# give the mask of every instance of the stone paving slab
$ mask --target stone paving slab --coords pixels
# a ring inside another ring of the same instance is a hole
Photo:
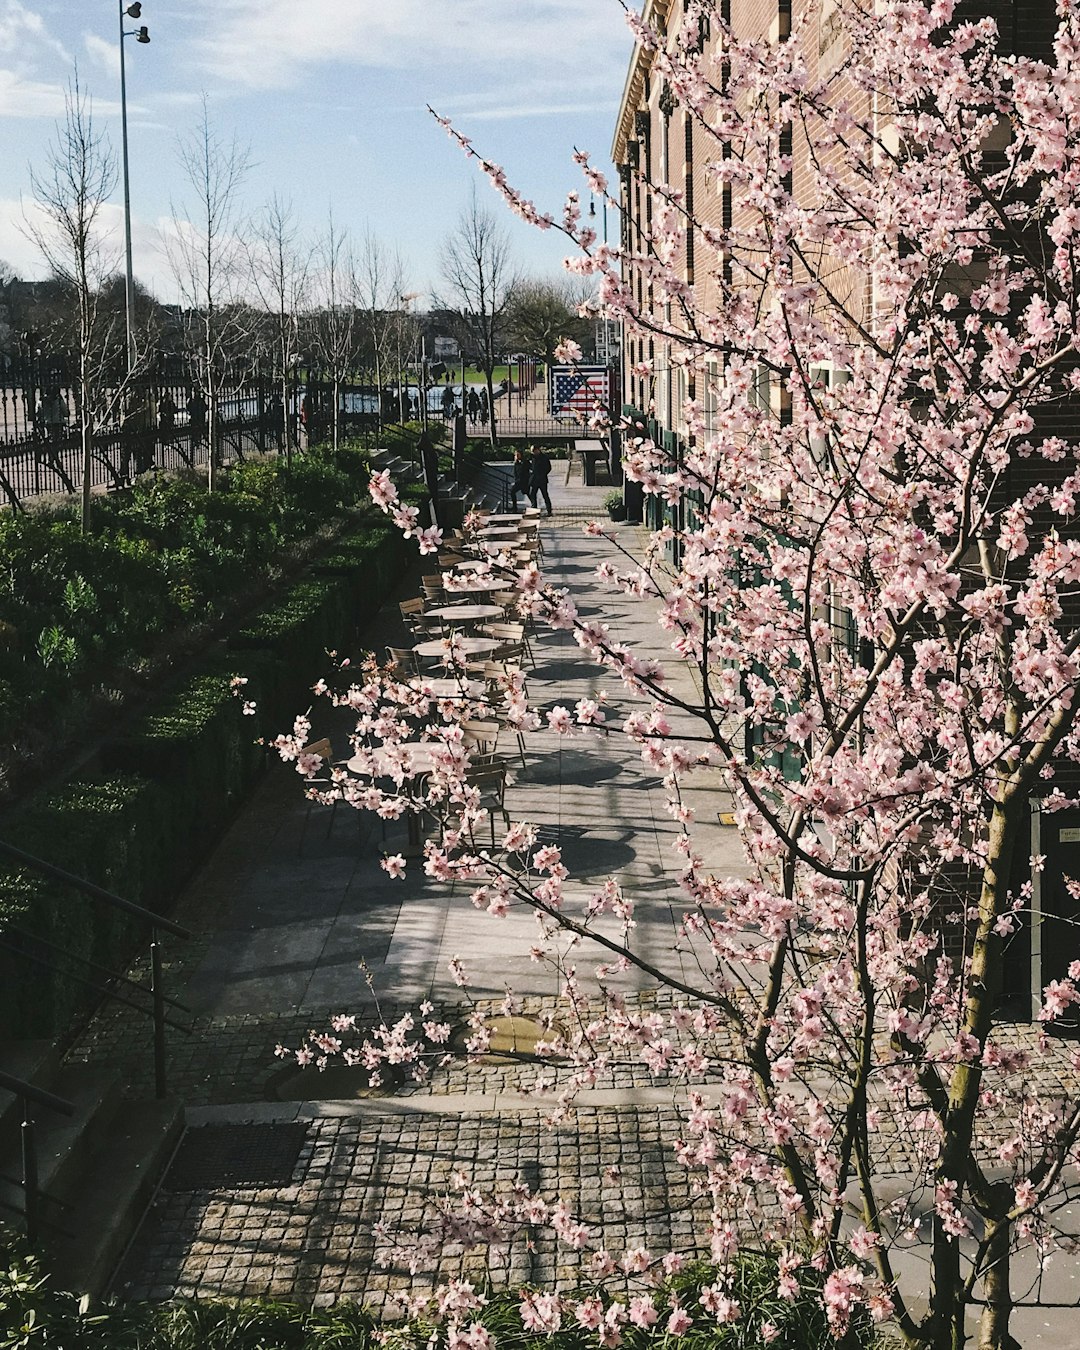
[[[372,1230],[377,1219],[389,1223],[391,1239],[415,1251],[415,1233],[433,1218],[432,1202],[450,1190],[454,1172],[464,1170],[475,1185],[497,1191],[522,1180],[532,1189],[560,1196],[615,1248],[647,1243],[695,1252],[708,1202],[692,1199],[688,1177],[674,1161],[668,1143],[678,1122],[672,1109],[645,1105],[629,1110],[580,1110],[572,1122],[549,1131],[540,1112],[429,1114],[352,1113],[337,1116],[301,1108],[279,1118],[310,1121],[309,1135],[289,1185],[273,1188],[170,1192],[168,1179],[117,1282],[116,1291],[129,1298],[284,1296],[323,1304],[348,1296],[391,1316],[401,1311],[395,1295],[420,1293],[441,1278],[464,1275],[502,1287],[556,1281],[568,1288],[578,1282],[580,1257],[541,1234],[524,1233],[510,1245],[466,1251],[451,1243],[421,1276],[394,1259],[383,1269]]]

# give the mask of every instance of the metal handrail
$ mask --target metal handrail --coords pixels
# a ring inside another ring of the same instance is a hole
[[[140,917],[156,928],[162,929],[182,938],[189,939],[193,937],[192,932],[181,925],[138,904],[118,896],[97,885],[0,839],[0,855],[5,855],[43,874],[47,875],[108,904]]]
[[[10,925],[0,931],[0,946],[5,935],[12,935],[21,939],[31,947],[40,947],[101,974],[109,981],[115,981],[148,996],[153,992],[148,985],[132,978],[86,956],[15,925]],[[192,1009],[176,999],[166,995],[165,1002],[171,1009],[191,1015]],[[26,949],[7,943],[9,951],[22,952]],[[48,963],[51,969],[57,969],[55,965]]]
[[[105,985],[75,971],[63,971],[64,976],[102,996],[110,999],[145,1015],[154,1017],[153,1007],[149,1008]],[[5,941],[4,936],[0,932],[0,949],[7,950],[37,966],[56,972],[60,969],[58,965],[43,955],[26,950],[21,945]],[[166,1017],[164,1024],[186,1034],[192,1034],[190,1027]],[[141,986],[132,981],[127,981],[153,998],[153,987]]]
[[[0,1087],[12,1093],[36,1104],[69,1116],[75,1113],[75,1104],[33,1084],[19,1078],[0,1071]]]
[[[153,1045],[155,1077],[155,1094],[159,1100],[167,1096],[165,1029],[168,1024],[187,1033],[191,1030],[166,1018],[159,930],[164,930],[185,939],[193,938],[192,932],[183,926],[136,903],[125,899],[56,865],[27,852],[4,840],[0,840],[0,854],[30,869],[52,878],[85,894],[144,920],[151,926],[151,941],[150,946],[152,1015],[154,1027]],[[92,988],[109,998],[128,1005],[145,1014],[147,1009],[111,989],[99,986],[69,971],[68,977]],[[50,966],[43,959],[24,951],[25,958]]]
[[[67,1116],[74,1116],[76,1108],[73,1103],[31,1083],[0,1070],[0,1087],[14,1093],[19,1099],[22,1117],[20,1132],[22,1167],[23,1213],[27,1239],[32,1245],[36,1244],[39,1224],[38,1203],[42,1195],[38,1182],[38,1166],[36,1141],[31,1103],[41,1106]]]

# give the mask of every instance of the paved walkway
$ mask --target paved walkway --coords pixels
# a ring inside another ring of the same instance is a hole
[[[407,1084],[391,1097],[344,1102],[280,1102],[280,1095],[326,1097],[334,1082],[309,1069],[299,1081],[273,1054],[340,1012],[392,1017],[428,997],[454,1021],[465,1016],[447,965],[453,955],[466,960],[474,998],[498,1002],[511,987],[531,1015],[553,1006],[558,976],[529,957],[537,935],[531,911],[516,911],[500,922],[475,911],[464,894],[425,881],[419,870],[393,882],[378,865],[381,853],[404,842],[402,823],[384,844],[379,821],[340,809],[330,830],[328,809],[309,818],[295,772],[275,764],[182,899],[178,916],[202,935],[197,943],[172,954],[171,979],[197,1017],[194,1036],[169,1035],[170,1089],[186,1101],[191,1126],[247,1122],[273,1129],[306,1123],[301,1150],[268,1187],[225,1183],[184,1190],[171,1173],[116,1285],[127,1296],[289,1294],[328,1301],[345,1293],[381,1305],[414,1277],[372,1265],[373,1216],[390,1212],[411,1226],[458,1165],[558,1190],[601,1222],[644,1236],[645,1210],[685,1217],[648,1225],[655,1243],[676,1223],[682,1243],[691,1242],[685,1174],[659,1141],[673,1129],[675,1090],[658,1089],[639,1063],[612,1064],[571,1123],[549,1134],[543,1102],[519,1092],[522,1066],[499,1063],[448,1066],[425,1085]],[[545,730],[528,737],[526,765],[513,768],[507,800],[512,817],[529,819],[561,847],[575,884],[583,889],[614,872],[637,903],[636,947],[658,966],[679,972],[675,927],[681,909],[674,825],[663,808],[663,792],[620,736],[564,740]],[[555,517],[543,522],[546,575],[573,592],[621,638],[660,656],[663,645],[649,604],[601,593],[591,578],[597,563],[615,550],[581,531],[584,520],[600,512],[606,488],[584,488],[576,471],[569,485],[554,476]],[[619,689],[563,634],[545,633],[535,645],[536,667],[528,673],[530,696],[541,709],[610,689],[614,723],[625,706]],[[77,1053],[106,1054],[122,1063],[134,1093],[152,1091],[146,1035],[121,1012],[97,1021]],[[396,600],[416,593],[419,566],[364,639],[373,650],[401,642]],[[509,1257],[508,1279],[546,1278],[555,1255],[541,1244],[534,1253]],[[733,830],[714,830],[715,865],[737,870],[741,862]],[[636,973],[608,982],[649,1002]],[[729,804],[718,783],[708,788],[712,818]],[[322,725],[344,752],[347,722]],[[601,1188],[601,1172],[622,1165],[619,1181]],[[586,952],[579,963],[586,982],[596,958]]]
[[[566,1124],[548,1129],[545,1099],[520,1091],[533,1074],[519,1065],[455,1063],[385,1096],[340,1100],[342,1079],[283,1068],[273,1047],[295,1044],[338,1012],[357,1013],[361,1026],[432,1000],[451,1023],[466,1016],[446,965],[453,955],[465,959],[474,996],[495,1006],[510,985],[530,1016],[555,1006],[556,977],[528,956],[536,934],[531,913],[515,912],[501,922],[476,912],[463,893],[425,882],[418,870],[395,883],[378,866],[381,853],[405,841],[402,823],[384,845],[378,822],[340,809],[329,833],[329,811],[313,813],[300,851],[306,809],[295,773],[276,764],[184,896],[179,914],[202,938],[173,956],[172,978],[198,1019],[191,1038],[170,1035],[170,1086],[188,1106],[189,1137],[116,1281],[116,1292],[132,1297],[275,1295],[325,1303],[347,1296],[393,1312],[397,1296],[453,1274],[490,1275],[494,1283],[577,1279],[573,1262],[544,1239],[472,1255],[453,1245],[417,1275],[396,1255],[385,1269],[374,1260],[373,1225],[382,1220],[408,1251],[459,1167],[482,1185],[518,1181],[561,1197],[617,1247],[640,1241],[692,1250],[704,1226],[670,1147],[683,1088],[659,1086],[636,1060],[609,1066]],[[507,795],[512,818],[533,820],[560,848],[577,886],[615,872],[637,904],[636,948],[664,970],[682,973],[674,928],[682,908],[674,825],[664,809],[662,791],[621,736],[563,740],[543,730],[528,737],[526,767],[517,762]],[[644,654],[669,657],[651,603],[606,595],[593,582],[594,568],[614,547],[584,535],[579,525],[598,511],[606,489],[564,483],[553,475],[556,516],[543,522],[546,574]],[[622,690],[586,660],[566,634],[545,633],[537,641],[529,695],[541,709],[609,689],[613,723],[625,708]],[[121,1013],[99,1020],[77,1053],[106,1054],[122,1064],[134,1094],[153,1091],[147,1036]],[[716,826],[698,833],[708,864],[723,875],[743,871],[735,832],[718,822],[731,803],[720,781],[709,776],[690,793],[699,820]],[[1062,1313],[1018,1314],[1024,1345],[1074,1345]],[[370,648],[398,645],[403,635],[395,601],[417,592],[420,566],[364,638]],[[613,981],[642,1006],[659,997],[630,972]],[[347,725],[332,720],[323,726],[343,753]],[[577,964],[587,984],[594,959],[585,952]],[[632,544],[639,532],[625,525],[620,536]]]

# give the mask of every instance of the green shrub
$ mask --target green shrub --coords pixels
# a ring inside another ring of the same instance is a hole
[[[239,627],[226,648],[169,690],[100,752],[101,772],[28,800],[4,832],[15,845],[158,912],[167,911],[181,882],[206,853],[261,770],[266,758],[256,740],[278,733],[310,701],[309,688],[326,670],[326,649],[346,646],[396,582],[410,544],[382,521],[357,526],[288,590]],[[88,539],[67,519],[0,517],[0,541],[18,544],[10,571],[27,592],[17,597],[0,576],[0,725],[13,739],[34,709],[45,711],[102,673],[121,650],[130,665],[160,627],[216,611],[219,592],[250,581],[256,559],[274,557],[282,529],[309,530],[367,481],[366,459],[354,448],[285,472],[280,462],[258,462],[233,471],[233,490],[210,499],[198,485],[182,479],[150,481],[102,511],[102,534]],[[1,946],[3,930],[16,924],[36,939],[77,951],[111,970],[122,969],[144,933],[127,915],[35,875],[0,865],[0,1034],[51,1034],[63,1029],[93,997],[69,976],[77,967],[58,958],[59,974],[19,959]],[[426,490],[412,486],[403,494],[409,502],[424,502]],[[239,699],[230,681],[237,674],[248,680]],[[241,701],[257,704],[255,717],[242,716]],[[264,508],[277,516],[277,526],[262,519]]]
[[[93,1001],[91,993],[72,974],[100,979],[81,964],[85,959],[113,971],[123,969],[147,930],[137,918],[33,871],[25,870],[0,858],[0,1027],[6,1035],[52,1035],[65,1028],[75,1013]],[[172,829],[167,799],[160,786],[134,774],[72,780],[59,789],[32,797],[8,823],[4,836],[13,845],[136,903],[152,903],[168,896],[170,878],[162,873],[162,857]],[[13,939],[20,947],[25,939],[11,934],[14,927],[31,940],[31,948],[49,962],[48,968],[9,949]],[[52,950],[52,946],[75,955],[70,958]]]
[[[343,1301],[329,1308],[311,1310],[297,1304],[260,1299],[236,1303],[208,1300],[151,1305],[108,1302],[82,1305],[75,1295],[56,1289],[18,1241],[9,1243],[9,1254],[0,1254],[0,1346],[73,1350],[121,1350],[138,1346],[142,1350],[346,1350],[367,1350],[374,1344],[427,1345],[435,1350],[447,1344],[446,1330],[417,1322],[382,1324],[357,1304]],[[742,1312],[737,1321],[718,1325],[697,1301],[702,1286],[715,1279],[715,1269],[705,1266],[657,1291],[654,1301],[662,1315],[651,1331],[623,1325],[622,1343],[626,1350],[648,1350],[652,1346],[693,1350],[817,1350],[880,1350],[898,1343],[863,1317],[854,1319],[848,1335],[839,1343],[830,1334],[818,1296],[824,1278],[805,1266],[799,1273],[805,1293],[791,1302],[776,1298],[776,1261],[769,1256],[748,1254],[737,1259],[733,1288]],[[478,1318],[493,1334],[500,1350],[595,1350],[597,1335],[570,1322],[549,1336],[522,1330],[518,1294],[508,1290],[492,1296]],[[667,1297],[677,1292],[694,1325],[681,1337],[670,1337],[665,1331]],[[760,1327],[769,1320],[778,1333],[770,1343],[763,1340]]]

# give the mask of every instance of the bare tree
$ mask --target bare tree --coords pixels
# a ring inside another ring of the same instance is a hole
[[[105,302],[106,283],[117,267],[118,255],[110,246],[102,215],[116,183],[116,162],[106,135],[94,125],[91,100],[80,85],[76,71],[65,96],[65,111],[41,173],[31,171],[31,188],[45,223],[28,217],[25,227],[53,274],[71,295],[71,341],[77,368],[76,400],[82,463],[81,528],[89,528],[91,473],[95,432],[116,414],[118,406],[127,398],[133,378],[145,368],[148,341],[138,342],[126,375],[117,376],[124,338],[115,307]]]
[[[284,201],[275,193],[254,225],[252,242],[248,250],[248,264],[257,302],[268,318],[273,371],[278,394],[275,414],[280,422],[274,433],[280,432],[289,461],[296,444],[295,420],[289,414],[289,382],[300,353],[299,316],[306,299],[309,281],[309,260],[302,246],[299,228],[292,204]]]
[[[190,317],[194,361],[193,378],[206,403],[208,454],[208,486],[213,490],[219,439],[220,404],[230,343],[237,337],[240,312],[234,304],[241,267],[241,245],[236,233],[239,191],[249,168],[249,153],[233,138],[226,140],[213,127],[204,95],[201,120],[193,132],[178,144],[179,165],[191,191],[191,210],[186,215],[173,206],[173,233],[165,240],[168,259]]]
[[[340,425],[341,385],[356,366],[360,345],[360,335],[355,299],[356,282],[355,263],[347,231],[338,226],[331,209],[326,229],[317,240],[315,250],[314,306],[308,318],[309,338],[313,353],[324,375],[332,385],[333,403],[331,418],[332,445],[336,450],[340,442]]]
[[[489,433],[492,446],[498,444],[492,373],[498,356],[500,328],[517,281],[511,262],[509,238],[504,227],[480,204],[474,187],[469,200],[452,232],[442,244],[440,264],[447,295],[436,303],[457,312],[464,332],[485,375],[490,413]]]
[[[381,391],[387,367],[393,361],[393,353],[400,337],[399,312],[406,285],[403,261],[398,253],[388,251],[379,239],[369,231],[365,235],[356,270],[356,302],[371,356],[372,372],[376,386],[380,393],[380,426],[381,422]],[[400,388],[400,362],[397,380]]]

